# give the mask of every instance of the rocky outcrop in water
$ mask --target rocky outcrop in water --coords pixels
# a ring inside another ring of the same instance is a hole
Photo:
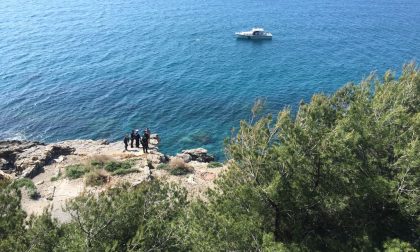
[[[195,161],[208,163],[214,161],[215,159],[213,155],[208,154],[208,152],[206,149],[202,148],[197,148],[195,149],[183,150],[182,153],[178,154],[177,153],[177,157],[181,158],[186,162]]]

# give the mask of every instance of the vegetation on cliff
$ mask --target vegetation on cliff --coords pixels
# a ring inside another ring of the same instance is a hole
[[[60,225],[49,217],[47,211],[43,216],[27,220],[19,204],[20,191],[6,182],[0,186],[0,251],[134,251],[339,251],[362,250],[413,251],[420,248],[420,71],[414,63],[405,66],[398,79],[389,71],[380,79],[372,75],[357,85],[349,83],[331,96],[315,94],[309,104],[302,103],[294,117],[288,109],[281,111],[275,120],[271,115],[260,115],[262,103],[256,103],[251,122],[242,121],[238,130],[226,143],[226,152],[229,158],[229,169],[217,179],[215,188],[209,191],[205,200],[193,199],[189,201],[185,190],[178,186],[157,181],[145,182],[134,188],[121,185],[95,196],[83,195],[70,202],[67,207],[74,217],[70,223]]]

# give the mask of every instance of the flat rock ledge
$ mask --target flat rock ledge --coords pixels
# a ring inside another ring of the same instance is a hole
[[[66,156],[75,155],[80,156],[108,155],[113,156],[117,155],[136,156],[141,155],[143,151],[136,149],[131,149],[126,152],[123,151],[123,144],[119,142],[111,143],[106,140],[70,140],[48,144],[37,142],[12,140],[14,141],[0,141],[0,180],[18,178],[33,178],[42,173],[45,166],[62,162]],[[207,149],[201,148],[184,150],[174,157],[180,158],[187,163],[194,161],[201,163],[208,163],[215,160],[214,156],[208,153]],[[160,140],[158,134],[152,134],[149,147],[151,153],[146,157],[150,162],[157,163],[168,163],[172,157],[159,152],[158,145]]]
[[[69,155],[73,153],[75,149],[68,146],[62,146],[58,144],[45,145],[45,144],[37,142],[19,141],[0,141],[0,170],[5,173],[11,174],[12,173],[19,177],[33,178],[41,172],[44,166],[50,164],[56,159],[63,155]]]
[[[72,199],[84,192],[94,193],[95,194],[123,183],[128,183],[135,187],[145,181],[156,179],[177,183],[186,188],[190,197],[205,197],[204,192],[209,188],[213,188],[215,179],[227,166],[215,168],[208,167],[208,163],[214,160],[214,156],[210,155],[206,149],[201,148],[185,150],[175,156],[169,156],[159,152],[158,145],[160,140],[158,135],[151,135],[148,154],[144,154],[141,148],[129,148],[125,151],[122,141],[114,142],[109,142],[105,140],[70,140],[48,144],[38,142],[22,141],[0,141],[0,180],[12,180],[22,178],[30,178],[35,185],[39,198],[32,199],[26,190],[22,188],[22,197],[21,201],[22,207],[28,214],[41,215],[45,209],[49,209],[53,217],[63,224],[72,218],[63,208],[68,200]],[[72,165],[87,164],[95,160],[131,161],[134,172],[122,175],[108,174],[109,179],[103,186],[90,186],[85,183],[85,177],[70,179],[65,175],[66,167]],[[170,171],[171,165],[158,166],[163,163],[168,163],[171,159],[182,157],[191,169],[190,173],[183,175],[173,175]]]

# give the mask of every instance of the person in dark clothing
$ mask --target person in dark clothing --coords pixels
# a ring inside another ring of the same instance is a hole
[[[144,131],[144,136],[146,136],[148,144],[149,142],[150,144],[150,137],[151,133],[149,129],[150,128],[146,128]]]
[[[142,143],[143,151],[144,153],[148,153],[148,143],[149,139],[145,130],[143,137],[142,138]]]
[[[136,131],[132,130],[131,135],[131,140],[130,138],[131,142],[131,148],[134,148],[133,145],[135,138],[135,132]]]
[[[129,140],[130,140],[128,134],[126,134],[124,138],[125,151],[126,150],[127,151]]]
[[[139,148],[140,146],[140,133],[139,135],[138,130],[136,130],[135,134],[136,148]]]

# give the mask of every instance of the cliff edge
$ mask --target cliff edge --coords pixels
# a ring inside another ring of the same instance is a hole
[[[83,193],[97,193],[112,187],[120,183],[128,183],[134,187],[146,180],[157,179],[178,183],[185,187],[191,197],[202,197],[202,193],[213,186],[213,181],[226,167],[222,164],[215,162],[213,156],[209,155],[206,150],[201,148],[183,151],[175,156],[169,156],[159,152],[157,135],[151,135],[149,147],[149,153],[143,153],[142,149],[130,148],[125,152],[122,142],[109,143],[105,140],[71,140],[48,144],[38,142],[22,141],[0,141],[0,180],[8,179],[9,180],[30,179],[35,187],[35,193],[24,189],[22,196],[22,208],[29,214],[40,215],[46,208],[51,211],[52,216],[63,222],[70,220],[69,214],[64,211],[65,203]]]

